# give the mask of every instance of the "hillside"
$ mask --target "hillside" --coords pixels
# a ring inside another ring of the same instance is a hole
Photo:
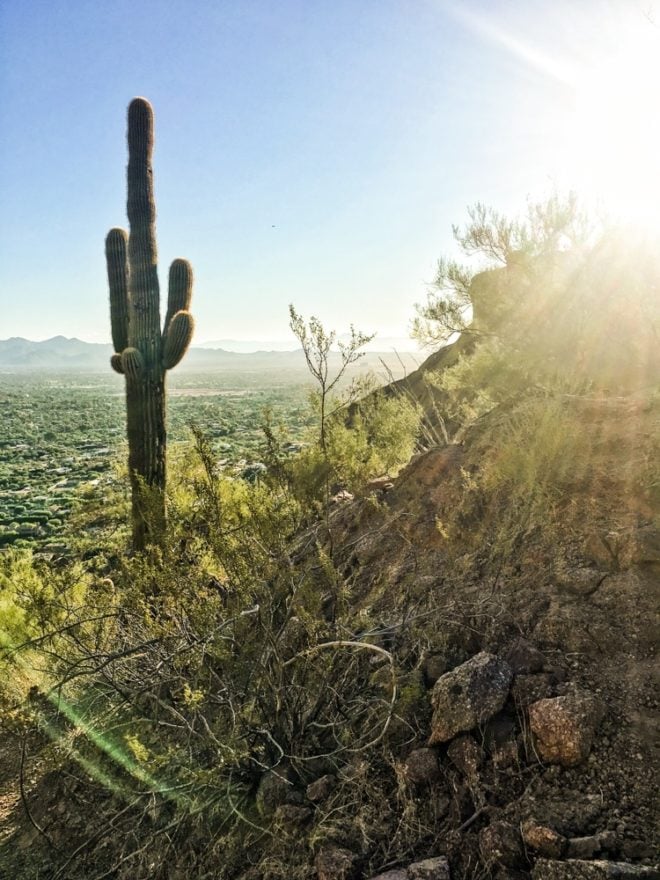
[[[350,430],[341,409],[322,450],[310,445],[293,453],[271,432],[265,476],[250,484],[222,477],[202,436],[171,477],[169,542],[149,557],[126,554],[117,498],[89,499],[79,516],[97,530],[76,556],[46,565],[13,556],[0,582],[8,626],[6,656],[15,676],[4,698],[0,873],[18,878],[148,880],[603,880],[607,878],[657,878],[657,616],[660,579],[660,381],[657,255],[609,238],[577,252],[547,253],[479,273],[471,283],[473,320],[458,343],[433,355],[416,375],[355,407]],[[395,414],[412,395],[421,403],[424,426],[414,455],[386,473],[370,473],[363,442],[406,450],[408,436]]]

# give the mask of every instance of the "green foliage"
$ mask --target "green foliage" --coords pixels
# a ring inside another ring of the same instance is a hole
[[[169,857],[161,842],[174,834],[177,858],[199,857],[228,877],[251,845],[256,857],[271,838],[270,817],[258,814],[256,791],[269,769],[289,775],[302,787],[324,766],[330,772],[379,741],[393,708],[369,682],[371,647],[336,636],[352,632],[347,585],[328,554],[316,544],[294,562],[295,536],[306,513],[292,493],[271,482],[253,484],[223,476],[208,437],[195,428],[193,449],[175,459],[170,488],[170,540],[149,554],[123,555],[110,530],[98,534],[96,551],[85,563],[63,564],[53,579],[53,569],[23,554],[7,554],[0,583],[7,633],[3,663],[24,676],[26,689],[35,684],[42,696],[36,716],[41,731],[56,743],[60,761],[77,763],[90,781],[77,785],[112,792],[108,816],[123,817],[112,824],[112,860],[127,859],[135,876],[160,870]],[[66,877],[89,877],[107,863],[108,851],[91,845],[66,866]],[[323,613],[327,593],[335,598],[332,618]],[[217,842],[200,850],[200,837]]]
[[[267,443],[264,458],[268,465],[272,480],[289,491],[303,510],[318,513],[322,505],[328,502],[329,494],[341,488],[353,493],[360,492],[368,481],[374,477],[386,475],[394,476],[413,454],[419,431],[421,410],[419,406],[404,396],[389,397],[382,393],[373,390],[362,399],[359,407],[349,416],[350,404],[354,398],[352,388],[346,395],[331,399],[332,416],[327,420],[324,449],[316,439],[316,425],[310,429],[309,441],[293,454],[287,452],[288,438],[286,432],[277,431],[270,422],[265,425]],[[374,386],[362,385],[363,389]]]
[[[304,449],[292,457],[281,454],[286,438],[276,436],[271,424],[266,426],[267,457],[273,473],[305,507],[318,511],[318,502],[327,503],[331,492],[341,488],[357,492],[372,477],[395,473],[412,455],[419,428],[420,414],[417,405],[402,396],[391,398],[376,391],[373,378],[369,377],[352,383],[340,392],[341,382],[348,367],[364,355],[360,349],[373,338],[351,328],[349,342],[338,344],[341,357],[340,364],[334,375],[330,375],[329,356],[337,333],[325,331],[319,319],[312,317],[308,325],[290,305],[291,328],[301,343],[309,371],[317,384],[310,397],[319,431],[313,428]],[[352,407],[360,399],[360,408]]]
[[[31,550],[22,550],[13,548],[0,554],[0,642],[4,648],[12,650],[18,645],[32,638],[40,637],[52,627],[65,622],[70,604],[83,602],[88,586],[88,579],[80,564],[70,566],[64,578],[58,571],[54,571],[42,560],[35,559]]]

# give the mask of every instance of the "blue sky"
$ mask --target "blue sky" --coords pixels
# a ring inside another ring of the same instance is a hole
[[[198,339],[285,339],[288,303],[342,331],[349,324],[388,336],[406,336],[415,301],[423,300],[438,257],[452,249],[451,223],[463,221],[466,206],[480,199],[506,212],[523,208],[526,195],[540,195],[552,185],[580,185],[579,169],[566,159],[576,111],[576,69],[596,69],[630,24],[633,56],[637,31],[655,34],[652,4],[590,0],[569,4],[540,0],[449,3],[442,0],[112,0],[4,0],[0,13],[0,339],[17,334],[37,339],[59,334],[104,342],[110,337],[103,246],[108,228],[125,224],[125,110],[133,95],[148,96],[156,113],[155,185],[161,282],[173,257],[189,257],[197,273],[193,304]]]

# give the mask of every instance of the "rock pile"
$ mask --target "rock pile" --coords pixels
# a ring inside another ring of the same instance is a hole
[[[369,880],[450,880],[450,865],[469,834],[479,863],[495,878],[530,877],[539,880],[621,880],[660,877],[649,865],[635,865],[602,858],[623,853],[616,831],[607,829],[574,837],[569,833],[586,829],[584,824],[555,822],[543,803],[524,797],[499,807],[497,780],[522,776],[523,768],[540,769],[540,762],[550,765],[546,773],[570,772],[588,759],[606,708],[601,699],[583,689],[576,689],[546,663],[545,657],[532,643],[519,638],[500,656],[483,651],[436,676],[425,673],[433,712],[427,744],[414,747],[400,764],[400,778],[412,798],[432,800],[438,815],[451,810],[450,800],[444,793],[449,778],[455,788],[463,785],[474,805],[474,814],[454,832],[454,842],[443,841],[440,855],[377,874]],[[361,854],[341,846],[330,845],[319,849],[315,861],[317,880],[357,880],[365,875]],[[334,775],[324,775],[307,785],[306,806],[299,806],[294,816],[290,806],[277,808],[289,826],[305,825],[312,808],[333,797],[338,781]],[[261,792],[263,801],[292,800],[286,775],[269,777]],[[592,825],[600,815],[596,806],[584,814]],[[440,673],[444,658],[438,657],[435,664]],[[458,876],[467,877],[464,865]],[[570,813],[562,803],[564,818]]]

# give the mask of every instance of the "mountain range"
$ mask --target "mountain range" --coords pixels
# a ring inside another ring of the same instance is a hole
[[[42,341],[32,341],[18,336],[0,341],[0,372],[47,372],[93,372],[110,370],[109,361],[113,350],[110,344],[90,343],[74,338],[67,338],[61,335]],[[214,347],[215,343],[208,343],[203,347],[192,347],[178,368],[189,372],[238,371],[268,369],[305,369],[303,350],[231,351]],[[390,350],[379,353],[370,350],[361,363],[365,366],[379,366],[382,358],[396,372],[400,372],[399,357]],[[404,352],[400,358],[409,370],[414,368],[420,358]],[[331,360],[340,358],[338,353],[332,353]]]

